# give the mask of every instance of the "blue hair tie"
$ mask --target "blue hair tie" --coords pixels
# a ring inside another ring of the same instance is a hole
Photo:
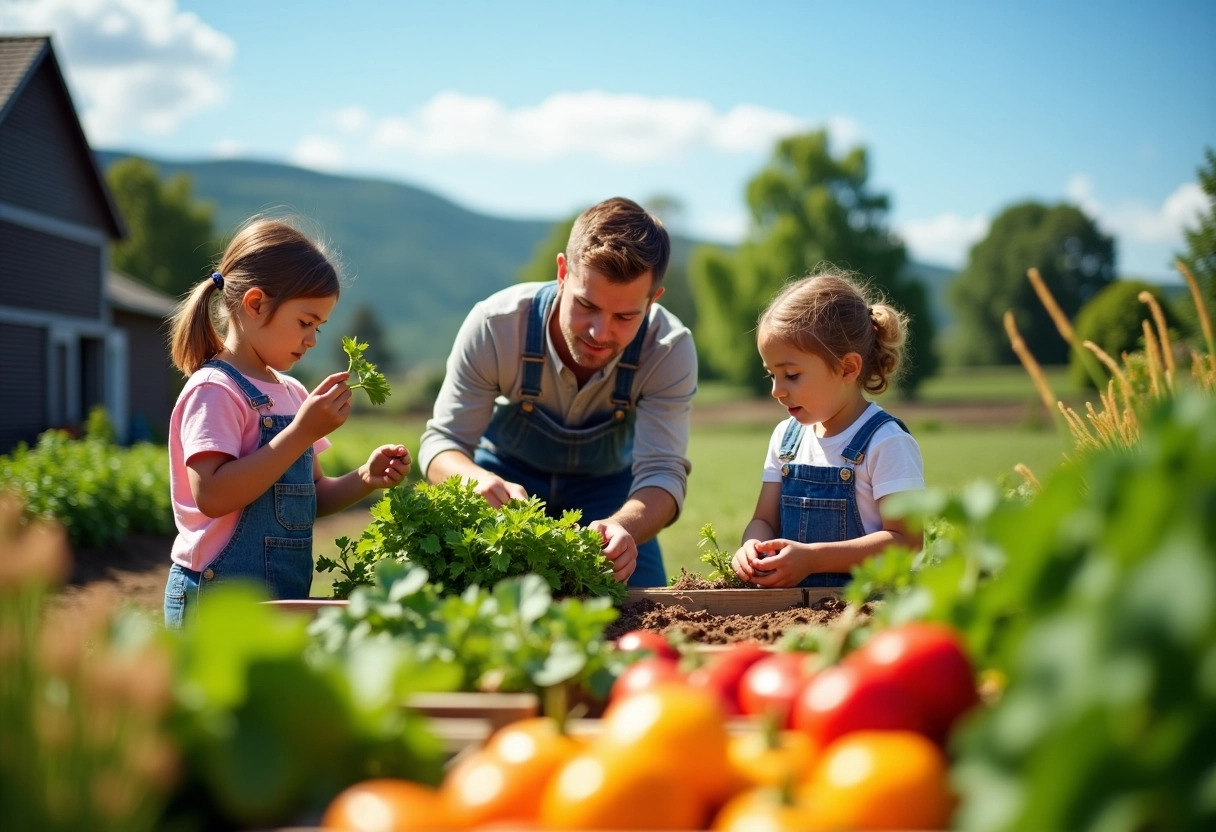
[[[217,289],[222,290],[224,286],[224,280],[222,274],[217,271],[211,274],[211,279]]]

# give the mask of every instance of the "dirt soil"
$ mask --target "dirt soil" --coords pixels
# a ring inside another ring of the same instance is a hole
[[[692,611],[678,605],[664,605],[649,598],[622,608],[621,616],[605,629],[605,637],[612,640],[634,629],[654,630],[666,634],[681,632],[691,641],[706,644],[728,644],[741,641],[753,641],[765,644],[775,644],[788,632],[827,624],[839,617],[848,606],[838,599],[824,599],[809,607],[795,607],[763,614],[737,615],[714,615],[704,611]]]

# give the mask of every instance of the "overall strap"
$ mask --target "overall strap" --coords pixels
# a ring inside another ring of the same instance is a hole
[[[235,368],[223,360],[214,358],[206,362],[203,366],[219,369],[231,378],[245,395],[251,408],[256,410],[265,407],[273,407],[273,399],[258,389]]]
[[[541,392],[541,381],[546,357],[545,353],[546,333],[545,322],[556,295],[557,285],[555,280],[545,284],[534,297],[529,310],[522,360],[523,379],[521,385],[521,394],[525,400],[530,402],[538,398]]]
[[[893,421],[906,432],[911,433],[901,420],[887,412],[881,410],[863,424],[847,447],[842,452],[842,457],[847,461],[855,465],[860,464],[864,458],[866,450],[875,432],[886,423]]]
[[[784,461],[788,461],[794,459],[803,431],[803,426],[794,418],[790,416],[786,430],[781,443],[778,458]]]
[[[617,409],[616,419],[621,419],[624,415],[623,411],[628,409],[631,405],[630,395],[634,377],[638,368],[644,339],[649,325],[649,310],[643,316],[642,323],[635,337],[623,353],[616,370],[616,381],[611,400]]]

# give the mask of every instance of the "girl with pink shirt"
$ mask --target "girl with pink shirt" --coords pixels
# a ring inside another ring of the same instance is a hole
[[[311,349],[339,299],[339,274],[321,247],[285,220],[253,219],[242,226],[227,247],[216,271],[181,302],[171,322],[171,352],[174,363],[188,378],[172,413],[169,441],[172,501],[177,529],[164,604],[166,626],[179,628],[187,614],[214,585],[237,579],[257,583],[273,598],[307,598],[313,574],[312,531],[316,516],[341,511],[374,491],[401,483],[410,470],[411,457],[404,445],[384,445],[373,450],[364,466],[338,477],[325,477],[316,456],[330,445],[326,435],[346,422],[352,401],[346,372],[331,374],[311,392],[285,373]]]

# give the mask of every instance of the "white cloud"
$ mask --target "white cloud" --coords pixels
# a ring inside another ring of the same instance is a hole
[[[721,213],[709,216],[695,225],[694,233],[704,239],[734,245],[742,241],[748,229],[750,220],[748,214],[741,212]]]
[[[555,93],[534,106],[509,108],[495,99],[448,91],[438,93],[413,113],[376,119],[353,107],[330,116],[327,120],[349,135],[365,123],[367,139],[373,149],[386,152],[407,152],[423,157],[453,157],[460,156],[533,161],[573,155],[584,155],[622,163],[650,163],[672,159],[694,150],[707,150],[730,153],[767,152],[778,138],[810,128],[810,122],[799,116],[746,103],[721,112],[704,100],[589,91]],[[852,120],[840,117],[827,122],[835,140],[851,143],[861,131]]]
[[[0,4],[0,30],[9,33],[51,33],[56,52],[91,140],[101,144],[118,143],[134,130],[155,134],[171,133],[188,117],[222,103],[226,95],[220,76],[236,55],[232,39],[205,24],[194,13],[178,11],[176,0],[12,0]]]
[[[290,155],[290,161],[299,166],[325,172],[334,172],[341,168],[346,158],[344,150],[340,143],[327,137],[317,136],[311,136],[301,139]]]
[[[247,149],[245,144],[239,140],[233,139],[223,139],[216,142],[211,146],[210,152],[213,158],[238,158],[245,154]]]
[[[340,109],[326,116],[324,120],[338,129],[341,133],[352,134],[360,134],[367,131],[371,123],[371,116],[364,108],[352,105]]]
[[[1098,199],[1092,182],[1086,175],[1078,174],[1070,179],[1066,187],[1067,196],[1075,202],[1106,231],[1126,240],[1141,243],[1180,245],[1183,238],[1183,229],[1197,226],[1199,215],[1208,209],[1208,200],[1197,182],[1182,183],[1157,206],[1140,201],[1126,201],[1114,207],[1108,206]]]
[[[965,264],[970,248],[987,234],[990,220],[983,216],[963,217],[953,212],[946,212],[928,219],[906,221],[898,225],[897,231],[904,240],[914,260],[951,267],[960,267]]]

